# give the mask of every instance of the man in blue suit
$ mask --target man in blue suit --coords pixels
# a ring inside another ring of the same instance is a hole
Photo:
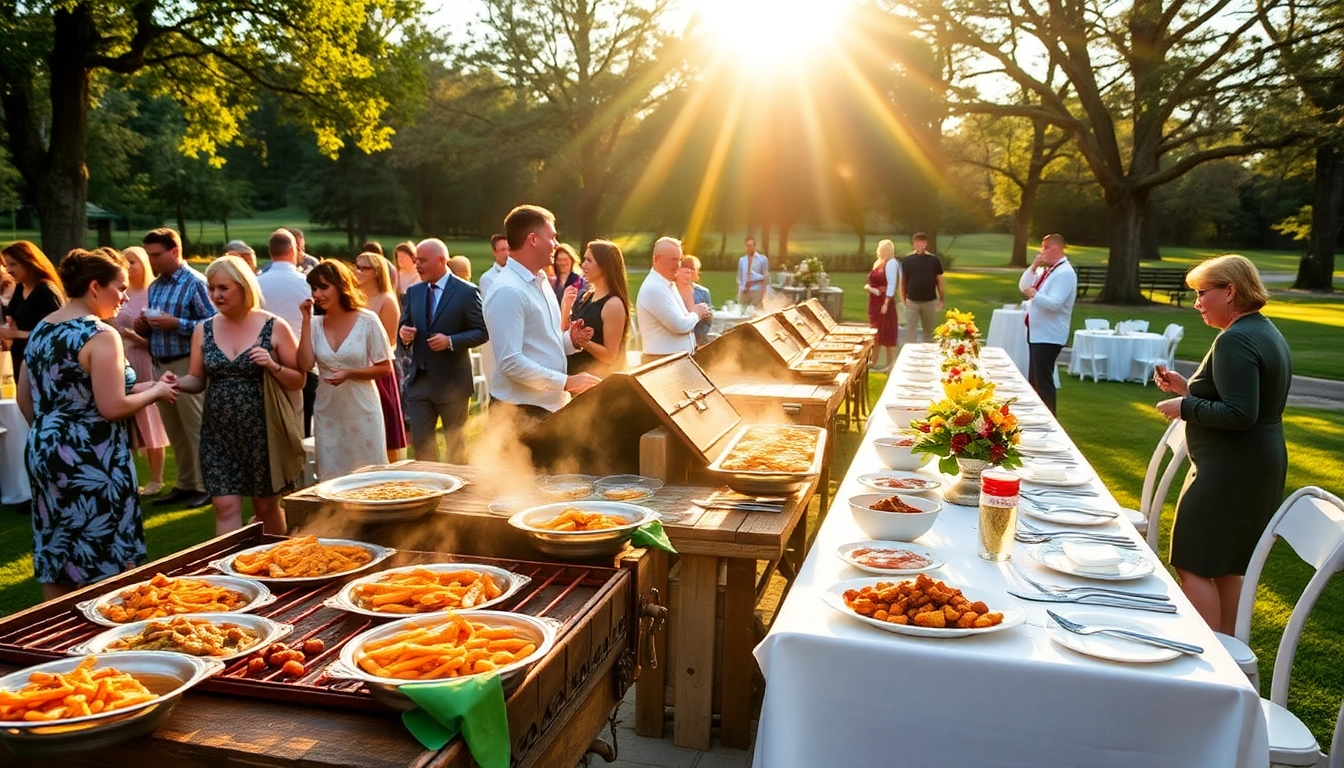
[[[467,419],[469,400],[473,391],[472,373],[468,350],[487,342],[488,334],[483,315],[481,294],[476,286],[453,275],[447,270],[448,248],[439,239],[428,239],[418,243],[414,265],[422,281],[408,290],[400,321],[399,339],[410,361],[411,371],[406,385],[405,404],[415,458],[424,461],[439,461],[435,432],[437,423],[442,420],[450,464],[464,461],[463,429]]]

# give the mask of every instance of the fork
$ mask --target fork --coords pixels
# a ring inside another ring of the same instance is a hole
[[[1120,628],[1087,626],[1069,620],[1047,609],[1047,614],[1062,628],[1070,632],[1081,635],[1104,634],[1136,641],[1190,655],[1198,655],[1204,652],[1203,647]]]
[[[1019,567],[1013,564],[1013,570],[1017,576],[1028,584],[1044,593],[1066,596],[1082,594],[1098,594],[1165,602],[1171,602],[1166,594],[1127,591],[1098,586],[1067,586],[1049,585],[1038,582],[1030,577]]]
[[[1129,539],[1114,539],[1104,538],[1099,535],[1076,532],[1040,533],[1022,532],[1015,533],[1015,539],[1019,542],[1029,544],[1041,544],[1050,542],[1057,538],[1069,538],[1080,541],[1109,544],[1116,547],[1126,549],[1137,549],[1137,545]]]
[[[1027,530],[1021,531],[1033,535],[1053,535],[1074,534],[1087,536],[1102,539],[1114,540],[1118,542],[1128,542],[1132,539],[1122,534],[1111,534],[1092,531],[1058,530],[1050,530],[1042,528],[1024,519],[1019,518],[1018,525]]]
[[[1079,505],[1071,506],[1067,505],[1051,507],[1046,505],[1043,500],[1033,500],[1029,498],[1021,500],[1023,503],[1038,511],[1046,513],[1053,512],[1071,512],[1089,516],[1110,519],[1118,518],[1118,513],[1113,511]],[[1033,527],[1022,521],[1028,528]]]

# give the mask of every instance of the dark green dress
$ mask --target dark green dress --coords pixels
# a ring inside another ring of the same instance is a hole
[[[1171,562],[1176,567],[1207,578],[1244,574],[1254,549],[1270,518],[1282,502],[1287,470],[1287,455],[1282,421],[1292,373],[1290,348],[1276,327],[1259,312],[1241,317],[1219,335],[1189,382],[1189,395],[1180,403],[1191,464],[1178,504],[1172,535]]]

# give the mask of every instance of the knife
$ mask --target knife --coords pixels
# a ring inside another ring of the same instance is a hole
[[[1174,604],[1151,601],[1138,601],[1095,595],[1062,596],[1058,595],[1028,594],[1007,590],[1009,594],[1021,599],[1038,602],[1061,603],[1069,603],[1140,610],[1164,613],[1177,613],[1178,609]]]

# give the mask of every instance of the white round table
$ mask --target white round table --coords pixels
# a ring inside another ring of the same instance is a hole
[[[715,308],[711,320],[710,332],[711,336],[718,336],[736,326],[753,318],[755,314],[739,309],[731,312],[725,308]]]
[[[1025,320],[1026,310],[1015,308],[1001,308],[993,310],[985,346],[1001,348],[1005,350],[1016,367],[1023,376],[1028,376],[1029,350]]]
[[[1166,340],[1163,335],[1149,332],[1120,334],[1110,330],[1092,330],[1080,329],[1075,332],[1071,358],[1068,371],[1072,375],[1091,374],[1092,364],[1087,358],[1098,355],[1105,356],[1105,360],[1096,360],[1096,372],[1102,377],[1112,381],[1123,381],[1136,380],[1143,375],[1143,368],[1136,361],[1159,357],[1165,352]]]

